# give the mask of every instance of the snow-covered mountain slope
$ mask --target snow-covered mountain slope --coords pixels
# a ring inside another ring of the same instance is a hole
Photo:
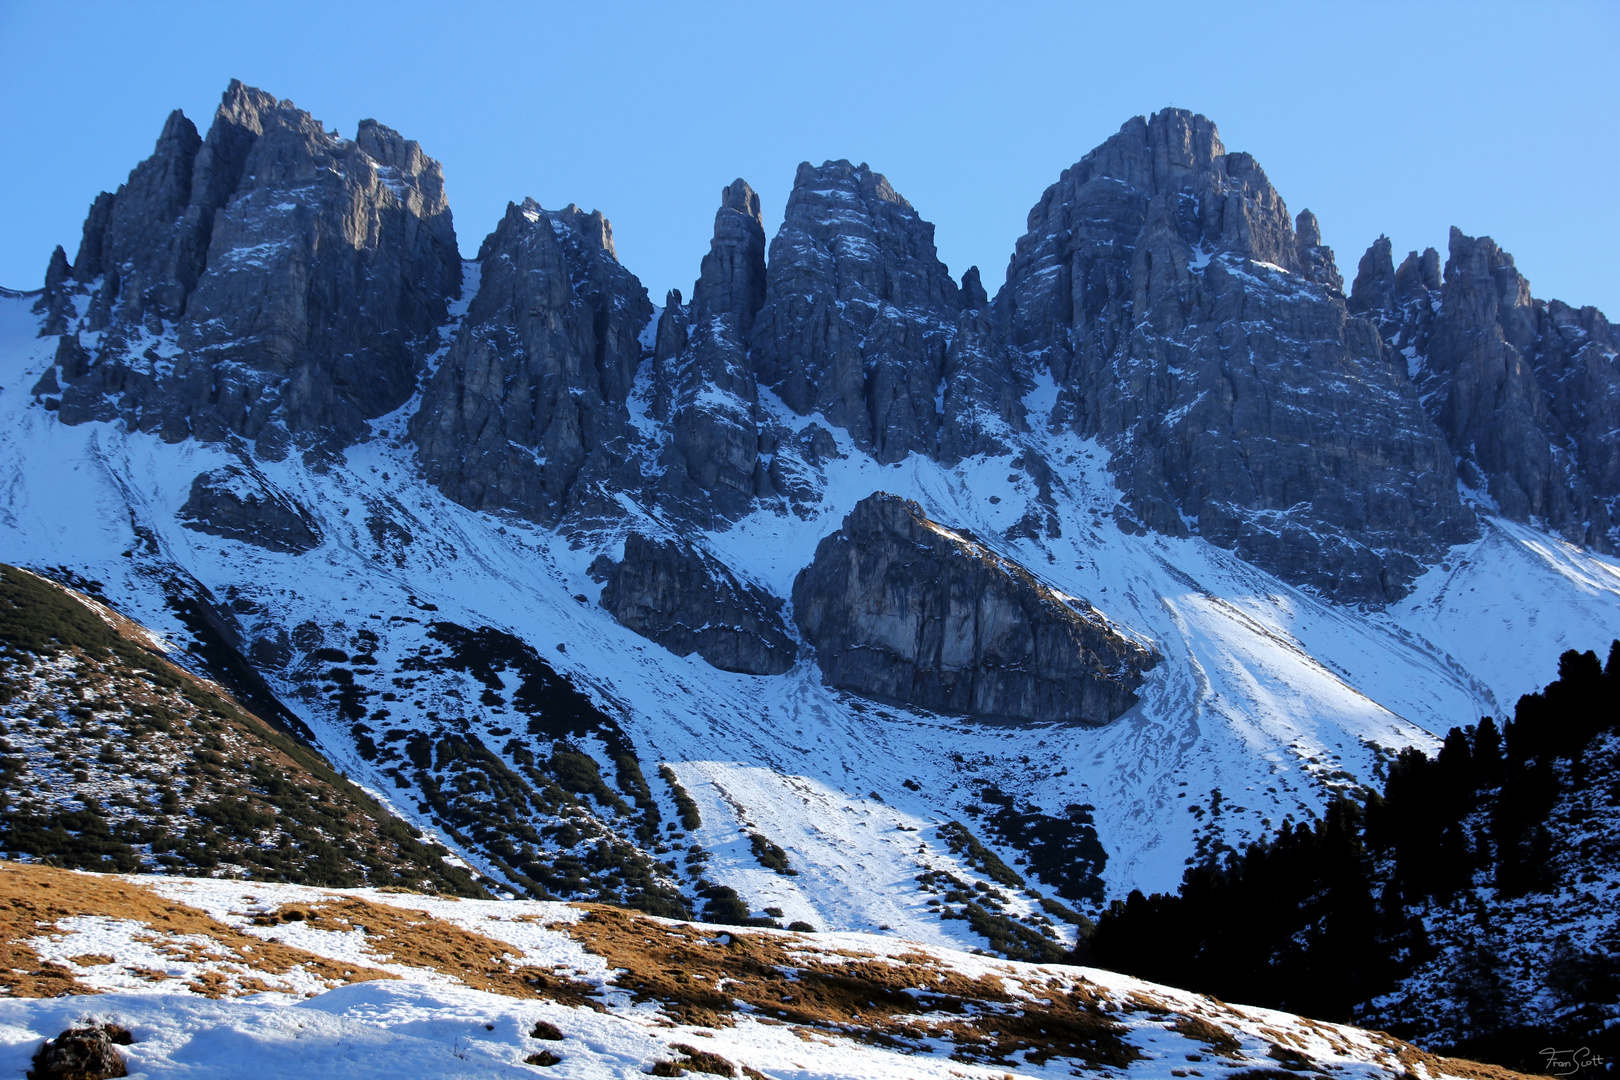
[[[1026,857],[978,822],[988,784],[1050,825],[1078,805],[1107,853],[1105,895],[1173,887],[1188,859],[1319,809],[1331,792],[1373,781],[1382,758],[1408,744],[1432,748],[1437,733],[1511,706],[1568,647],[1592,648],[1620,635],[1620,565],[1523,526],[1488,519],[1481,540],[1454,549],[1400,604],[1378,612],[1325,603],[1202,541],[1141,532],[1122,511],[1099,447],[1045,425],[1056,394],[1050,383],[1028,396],[1033,445],[1056,472],[1046,491],[1012,453],[945,466],[917,455],[884,467],[837,434],[843,457],[826,463],[823,496],[799,515],[763,509],[700,538],[737,574],[784,598],[817,544],[861,498],[879,489],[917,499],[935,521],[970,530],[1065,593],[1083,598],[1162,655],[1130,712],[1105,728],[992,726],[875,704],[824,688],[806,649],[790,673],[767,677],[726,673],[637,637],[597,606],[588,566],[632,526],[657,533],[665,524],[621,494],[629,516],[609,531],[560,533],[458,506],[422,480],[404,428],[414,402],[371,424],[371,436],[331,459],[251,460],[251,469],[311,515],[322,542],[304,554],[281,553],[185,528],[177,515],[200,472],[248,463],[228,443],[170,442],[100,422],[65,427],[28,394],[54,348],[25,297],[0,300],[0,559],[93,581],[129,615],[182,642],[192,634],[169,603],[175,580],[200,581],[237,622],[247,654],[332,760],[414,822],[486,868],[500,839],[444,817],[407,761],[413,733],[474,740],[516,776],[553,738],[522,732],[523,667],[511,656],[481,661],[447,646],[435,623],[505,631],[585,692],[632,744],[646,778],[666,763],[701,810],[701,827],[679,834],[670,786],[649,781],[664,833],[633,840],[676,871],[674,845],[706,851],[690,863],[761,909],[824,929],[881,930],[940,945],[983,947],[987,941],[916,880],[936,870],[991,887],[998,878],[946,825],[959,818],[1013,868]],[[1062,885],[1054,873],[1008,893],[1004,913],[1038,929],[1041,903]],[[756,859],[751,832],[785,849],[794,876],[771,871]],[[598,733],[577,741],[611,775],[614,749]],[[795,431],[815,421],[782,407],[763,391],[762,404]],[[461,805],[495,805],[469,778]],[[1031,515],[1051,528],[1013,528]],[[1100,895],[1066,900],[1094,910]]]
[[[0,864],[0,891],[10,903],[8,968],[39,968],[28,984],[13,970],[0,1009],[0,1070],[20,1076],[47,1040],[70,1029],[115,1024],[131,1076],[239,1077],[248,1062],[255,1077],[619,1077],[647,1074],[827,1078],[1068,1076],[1086,1068],[1117,1077],[1228,1076],[1262,1080],[1308,1069],[1361,1080],[1407,1077],[1510,1080],[1520,1074],[1427,1054],[1386,1035],[1235,1005],[1102,971],[1001,961],[932,946],[854,933],[804,935],[680,923],[556,903],[457,900],[386,891],[341,891],[217,880],[120,878]]]

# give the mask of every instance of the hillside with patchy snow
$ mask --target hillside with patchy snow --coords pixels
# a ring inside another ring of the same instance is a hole
[[[330,890],[218,880],[123,878],[0,864],[0,918],[6,930],[6,996],[0,1000],[0,1070],[20,1076],[46,1043],[72,1028],[111,1025],[131,1075],[240,1076],[247,1061],[256,1077],[631,1077],[645,1074],[831,1078],[1064,1076],[1215,1077],[1268,1080],[1305,1071],[1371,1080],[1512,1080],[1515,1072],[1432,1056],[1386,1035],[1235,1005],[1092,969],[1014,963],[896,939],[855,933],[805,935],[664,921],[599,907],[427,897],[402,891]]]
[[[691,896],[693,860],[708,880],[734,888],[756,914],[770,908],[821,929],[888,930],[925,942],[983,948],[987,941],[917,883],[936,870],[988,886],[1006,886],[939,832],[958,819],[1026,885],[1008,887],[1005,914],[1035,928],[1065,882],[1030,872],[1028,852],[995,836],[986,789],[1079,836],[1094,827],[1106,896],[1174,886],[1187,860],[1320,810],[1329,794],[1372,782],[1387,755],[1512,704],[1565,649],[1620,637],[1620,565],[1529,528],[1495,519],[1416,581],[1410,597],[1379,611],[1334,604],[1284,584],[1210,543],[1123,528],[1104,451],[1038,420],[1054,405],[1052,384],[1027,396],[1032,442],[1055,468],[1055,481],[1040,485],[1009,456],[972,456],[951,467],[917,455],[883,466],[844,440],[811,512],[759,509],[700,538],[738,576],[783,597],[821,539],[867,494],[880,489],[916,499],[936,521],[998,539],[1030,511],[1057,518],[1061,532],[990,541],[1059,591],[1086,599],[1165,659],[1146,676],[1137,706],[1106,728],[980,724],[867,701],[827,689],[805,658],[782,677],[739,675],[671,654],[625,628],[598,606],[589,564],[630,528],[661,529],[659,513],[628,503],[626,521],[605,530],[552,532],[512,517],[466,510],[421,480],[403,429],[410,404],[370,425],[370,435],[332,459],[250,460],[227,443],[171,442],[106,422],[64,426],[29,393],[54,349],[24,297],[0,300],[1,548],[10,561],[87,582],[184,649],[235,645],[346,774],[498,880],[521,860],[452,809],[499,798],[407,754],[419,736],[435,748],[452,734],[520,779],[534,746],[523,688],[546,671],[567,678],[629,743],[646,778],[667,765],[700,809],[701,826],[685,831],[669,784],[649,783],[661,833],[636,838],[645,810],[623,819],[622,841],[677,866]],[[279,552],[189,528],[179,513],[199,472],[244,464],[308,512],[322,542],[306,553]],[[611,778],[619,748],[600,719],[571,738]],[[447,627],[499,632],[511,655],[476,657],[446,641]],[[226,635],[179,614],[201,585]],[[793,877],[759,864],[749,832],[785,850]],[[804,427],[814,420],[779,409],[781,423]],[[1068,896],[1062,904],[1095,907],[1096,898]],[[1054,944],[1073,937],[1057,919]],[[556,823],[530,809],[537,829]]]

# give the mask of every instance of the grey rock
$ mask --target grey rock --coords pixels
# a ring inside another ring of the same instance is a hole
[[[911,452],[936,453],[941,419],[935,401],[945,376],[946,353],[960,307],[957,286],[937,257],[932,229],[878,172],[840,160],[817,167],[800,164],[781,228],[771,244],[765,303],[755,322],[751,354],[761,383],[772,387],[800,415],[818,411],[830,422],[849,431],[856,445],[886,464],[900,460]]]
[[[511,512],[546,525],[556,525],[567,512],[611,502],[611,492],[638,487],[641,474],[629,463],[631,427],[627,402],[641,358],[640,334],[652,319],[653,308],[639,280],[617,262],[609,222],[598,212],[585,213],[574,205],[549,213],[531,199],[512,205],[479,250],[480,286],[446,357],[424,389],[421,406],[409,423],[426,476],[448,496],[474,509]]]
[[[1329,291],[1343,297],[1343,279],[1338,271],[1333,250],[1322,243],[1318,221],[1312,212],[1307,209],[1301,211],[1295,222],[1296,246],[1301,274],[1308,279],[1326,287]]]
[[[1314,217],[1302,214],[1298,233],[1281,199],[1252,156],[1226,152],[1211,121],[1180,109],[1135,120],[1063,174],[1033,209],[995,303],[995,326],[1026,379],[1045,367],[1061,386],[1057,419],[1101,440],[1113,455],[1110,465],[1136,519],[1158,531],[1178,535],[1193,531],[1286,579],[1343,600],[1382,603],[1402,596],[1422,564],[1473,533],[1473,518],[1457,497],[1453,456],[1373,325],[1348,313],[1330,251],[1320,245]]]
[[[71,1028],[44,1043],[35,1053],[28,1076],[32,1080],[109,1080],[127,1076],[127,1064],[117,1047],[133,1041],[127,1029],[115,1024],[97,1024],[85,1027]]]
[[[192,481],[189,497],[178,513],[182,525],[188,529],[255,545],[271,551],[300,554],[318,547],[322,541],[320,532],[310,512],[249,467],[227,466],[199,474]]]
[[[965,532],[930,522],[917,503],[880,491],[859,502],[838,531],[820,541],[813,562],[798,574],[793,587],[794,618],[815,653],[826,684],[875,699],[988,720],[1106,724],[1132,705],[1144,674],[1158,659],[1152,650],[1120,634],[1089,603],[1054,592],[1020,565],[994,552]]]
[[[1620,542],[1620,445],[1612,435],[1620,426],[1620,335],[1598,310],[1536,300],[1510,256],[1489,238],[1472,238],[1453,228],[1443,278],[1435,250],[1412,254],[1392,272],[1388,241],[1382,238],[1369,250],[1352,294],[1352,305],[1376,319],[1390,350],[1404,357],[1421,397],[1456,455],[1463,480],[1488,495],[1500,512],[1513,519],[1538,521],[1572,541],[1608,553]]]
[[[778,675],[794,667],[797,648],[780,615],[782,601],[756,585],[745,584],[712,557],[676,540],[656,540],[633,532],[626,538],[623,558],[616,563],[602,555],[591,565],[592,576],[605,583],[599,603],[626,627],[683,657],[695,652],[711,665],[722,670],[757,675]]]
[[[735,520],[752,509],[761,485],[758,385],[747,352],[747,341],[766,294],[765,239],[758,195],[740,178],[723,189],[712,241],[693,292],[680,353],[664,368],[670,396],[670,438],[661,462],[661,503],[705,526],[719,520]]]
[[[991,309],[976,267],[970,267],[963,277],[960,295],[962,305],[946,354],[941,423],[936,456],[947,464],[954,464],[967,457],[984,454],[997,455],[1010,452],[1008,435],[1028,430],[1023,403],[1026,387],[1014,374],[998,342],[991,321]]]
[[[89,295],[82,329],[102,332],[91,365],[63,393],[61,416],[68,423],[114,418],[171,439],[267,438],[260,450],[280,454],[289,440],[342,446],[363,432],[366,420],[396,408],[413,394],[425,350],[460,287],[461,267],[440,167],[413,143],[372,120],[361,121],[354,141],[339,139],[301,109],[233,81],[204,140],[180,112],[170,115],[153,153],[116,193],[99,195],[87,218],[78,255],[65,279],[54,261],[47,280],[48,331],[76,329],[75,296]],[[171,328],[179,353],[161,353],[150,346],[150,336]]]

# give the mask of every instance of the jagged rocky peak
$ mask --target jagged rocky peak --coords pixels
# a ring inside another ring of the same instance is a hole
[[[755,317],[765,301],[766,279],[765,257],[766,243],[759,197],[745,180],[739,178],[721,190],[721,207],[717,210],[710,250],[703,259],[700,276],[693,290],[692,317],[694,321],[712,317],[730,317],[742,341],[746,342],[752,330]]]
[[[679,308],[679,293],[672,293],[659,325],[655,362],[659,406],[653,411],[668,419],[670,436],[660,460],[659,501],[667,508],[704,526],[735,519],[751,510],[756,496],[772,492],[761,456],[757,382],[746,346],[766,290],[765,239],[758,194],[741,178],[722,189],[710,249],[704,257],[688,310]]]
[[[293,104],[232,81],[205,139],[179,111],[170,116],[152,154],[117,192],[98,195],[87,217],[79,252],[70,268],[58,254],[47,271],[46,332],[72,335],[88,360],[79,371],[57,370],[64,422],[122,418],[133,428],[160,431],[165,438],[246,436],[271,458],[284,454],[290,439],[339,445],[362,433],[365,420],[396,408],[413,393],[425,343],[445,318],[449,300],[459,294],[461,267],[440,167],[416,145],[372,120],[361,121],[355,140],[342,139]]]
[[[765,303],[756,321],[752,342],[754,363],[761,382],[773,388],[790,408],[804,415],[818,410],[828,421],[849,431],[857,446],[886,463],[902,460],[909,452],[936,453],[941,418],[934,402],[945,376],[946,351],[961,307],[957,286],[935,251],[933,226],[921,218],[880,173],[842,161],[800,165],[779,232],[771,244]]]
[[[1620,535],[1620,447],[1611,435],[1620,425],[1620,337],[1599,310],[1536,300],[1511,257],[1488,237],[1474,238],[1452,228],[1443,276],[1435,249],[1409,254],[1398,269],[1393,268],[1390,241],[1380,236],[1364,257],[1349,303],[1376,321],[1388,345],[1402,354],[1428,410],[1456,455],[1464,483],[1486,494],[1500,512],[1517,520],[1538,520],[1573,542],[1612,552]]]
[[[994,306],[996,328],[1023,379],[1048,369],[1061,388],[1054,420],[1103,441],[1131,512],[1150,528],[1174,535],[1195,532],[1288,580],[1345,600],[1380,603],[1401,597],[1422,565],[1471,533],[1473,519],[1457,498],[1453,457],[1373,325],[1349,315],[1334,260],[1309,212],[1295,220],[1252,156],[1227,151],[1208,119],[1173,108],[1133,121],[1063,174],[1034,207]]]
[[[622,559],[615,561],[604,554],[591,564],[591,576],[605,584],[599,601],[621,624],[683,657],[695,652],[711,665],[722,670],[755,675],[778,675],[794,667],[797,648],[781,616],[782,601],[757,585],[743,582],[710,555],[676,539],[659,540],[635,532],[626,537]]]
[[[883,701],[1001,721],[1106,724],[1135,703],[1135,690],[1159,657],[1150,648],[1121,633],[1088,603],[1053,591],[1022,566],[992,551],[966,532],[931,522],[917,503],[880,491],[859,502],[837,531],[820,541],[813,562],[794,580],[794,615],[829,685]]]
[[[599,212],[585,213],[574,205],[553,212],[530,199],[512,205],[479,249],[479,288],[443,362],[428,382],[410,426],[426,475],[448,496],[474,509],[506,510],[551,526],[571,509],[599,508],[612,500],[607,490],[635,490],[640,472],[628,461],[630,424],[626,404],[642,354],[639,337],[654,315],[644,287],[615,257],[610,224]]]

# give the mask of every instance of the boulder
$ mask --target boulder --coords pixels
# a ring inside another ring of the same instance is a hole
[[[127,1065],[117,1046],[131,1044],[133,1040],[128,1030],[116,1024],[103,1024],[65,1030],[55,1038],[46,1041],[34,1055],[29,1080],[110,1080],[127,1076]]]
[[[695,651],[714,668],[753,675],[779,675],[794,667],[797,648],[780,615],[782,601],[756,585],[744,583],[713,558],[678,540],[658,540],[633,532],[626,538],[623,557],[617,563],[602,555],[591,565],[592,576],[605,584],[599,601],[621,624],[683,657]]]
[[[227,466],[199,474],[192,482],[189,496],[177,515],[185,528],[250,544],[277,552],[301,554],[319,546],[323,539],[311,513],[284,493],[274,488],[261,476],[242,467]]]
[[[1157,652],[1124,634],[1088,603],[1047,586],[1021,565],[991,550],[967,533],[929,521],[918,503],[879,491],[858,503],[840,529],[819,542],[813,562],[796,577],[792,594],[795,621],[812,646],[826,684],[878,700],[994,721],[1106,724],[1133,705],[1145,672],[1157,662]]]

